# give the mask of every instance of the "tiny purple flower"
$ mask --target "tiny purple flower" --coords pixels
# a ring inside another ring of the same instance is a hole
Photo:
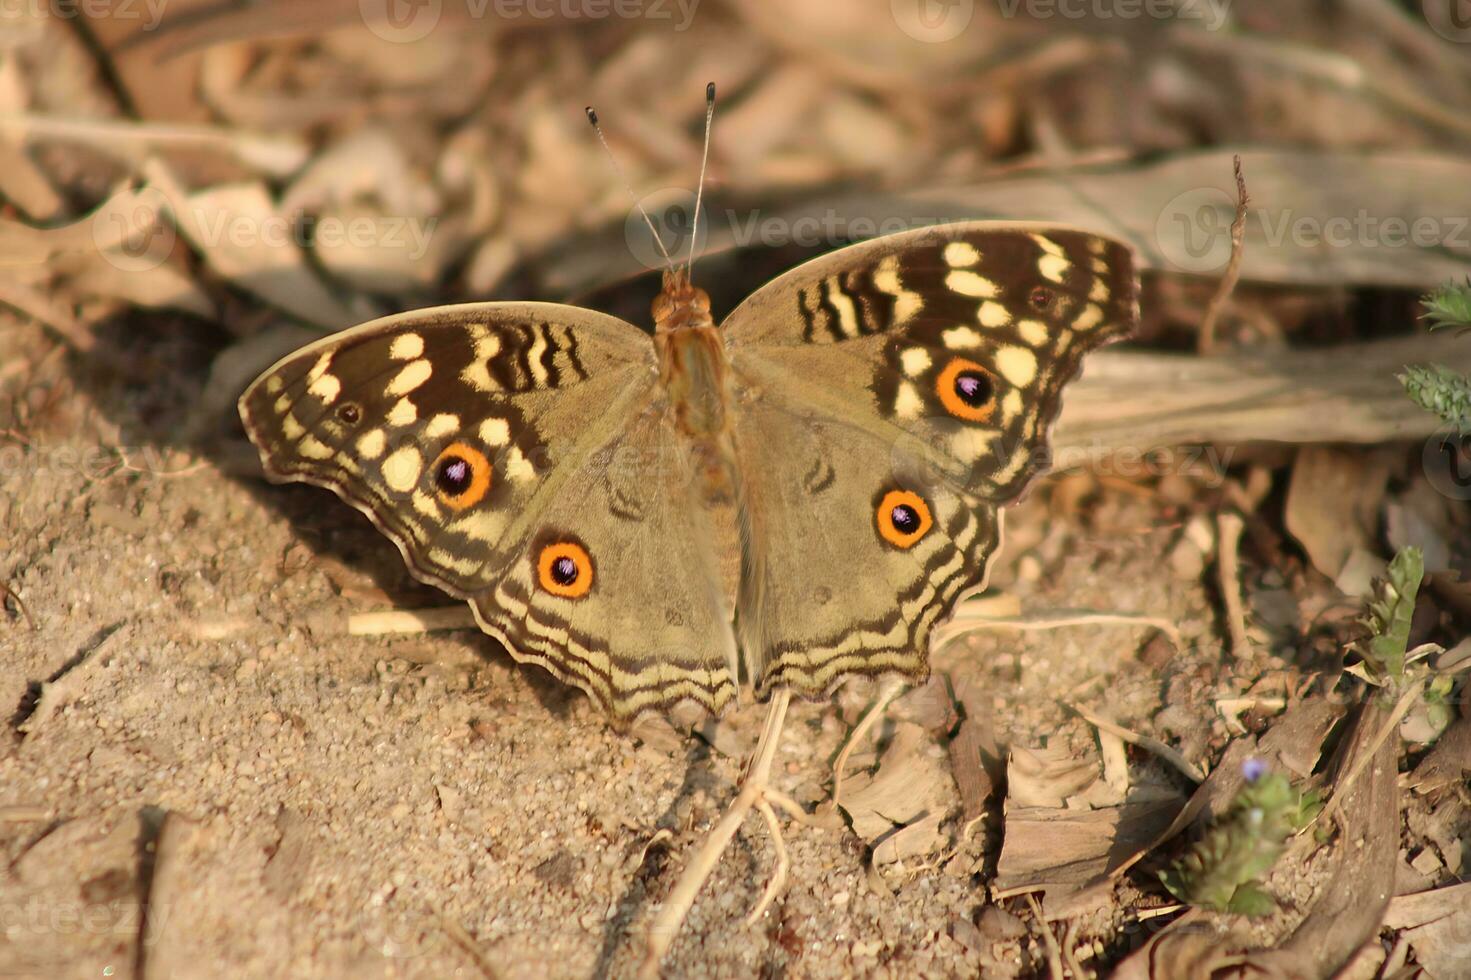
[[[1267,774],[1269,767],[1266,761],[1257,757],[1249,757],[1243,764],[1242,768],[1243,776],[1248,783],[1254,783]]]

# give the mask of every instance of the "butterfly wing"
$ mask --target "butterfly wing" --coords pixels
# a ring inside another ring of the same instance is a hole
[[[654,349],[646,335],[617,318],[555,304],[484,303],[428,309],[386,318],[326,338],[286,357],[264,373],[240,398],[240,413],[270,479],[324,485],[366,514],[399,548],[415,576],[469,601],[484,629],[503,641],[516,659],[539,663],[622,718],[689,699],[717,712],[734,695],[730,622],[700,510],[688,504],[670,412],[659,387]],[[641,583],[664,583],[652,600]]]
[[[780,683],[816,695],[852,673],[897,673],[916,679],[925,677],[929,630],[966,590],[980,583],[999,536],[998,508],[1015,498],[1047,463],[1047,433],[1059,410],[1062,387],[1077,374],[1085,352],[1129,333],[1137,321],[1137,288],[1130,251],[1119,242],[1056,226],[977,222],[911,231],[843,249],[792,270],[752,295],[721,325],[737,392],[734,437],[749,531],[738,607],[741,639],[762,692]]]

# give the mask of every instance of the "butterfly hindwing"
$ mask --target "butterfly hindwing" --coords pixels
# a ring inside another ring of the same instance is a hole
[[[928,631],[966,590],[981,583],[998,538],[999,513],[1048,462],[1047,433],[1058,412],[1062,387],[1078,373],[1084,353],[1130,332],[1137,321],[1137,288],[1129,248],[1118,242],[1060,227],[979,222],[917,230],[842,249],[781,275],[742,304],[722,324],[736,390],[735,441],[751,531],[739,606],[742,637],[762,690],[780,682],[816,695],[846,674],[896,673],[916,679],[926,676]],[[803,599],[814,586],[833,596],[821,605]],[[838,570],[842,588],[825,583]]]
[[[701,515],[683,499],[679,477],[657,469],[672,457],[673,418],[659,385],[653,346],[638,328],[603,314],[552,304],[485,303],[437,308],[386,318],[328,337],[283,359],[263,374],[241,398],[240,412],[269,477],[327,486],[366,514],[398,545],[415,576],[471,601],[483,626],[520,659],[539,662],[623,718],[688,698],[716,711],[732,694],[729,613],[719,599]],[[638,582],[668,580],[661,603],[641,603],[633,592]]]
[[[925,676],[929,632],[963,590],[981,581],[999,532],[995,511],[968,494],[890,464],[890,445],[870,430],[820,409],[771,398],[747,404],[741,414],[736,445],[746,482],[743,497],[748,536],[737,619],[743,648],[760,695],[782,684],[806,695],[822,695],[850,674],[894,673],[912,677]]]

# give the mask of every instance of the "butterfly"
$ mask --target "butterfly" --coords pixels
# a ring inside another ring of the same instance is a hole
[[[671,263],[652,308],[653,334],[601,312],[553,303],[487,302],[434,307],[382,318],[311,343],[270,367],[241,395],[239,411],[269,479],[326,486],[367,515],[399,548],[414,576],[468,602],[480,626],[514,656],[582,689],[620,723],[689,703],[718,715],[747,683],[763,700],[779,687],[818,698],[854,675],[926,678],[929,633],[964,594],[982,585],[1000,536],[1000,513],[1048,463],[1047,432],[1086,352],[1132,332],[1139,315],[1131,250],[1121,242],[1070,227],[978,221],[920,228],[848,246],[794,268],[759,289],[715,325],[707,294]]]

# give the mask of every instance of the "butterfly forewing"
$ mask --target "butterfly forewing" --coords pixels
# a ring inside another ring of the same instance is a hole
[[[846,248],[796,268],[759,290],[728,317],[722,327],[737,378],[758,391],[800,392],[799,399],[827,403],[887,435],[897,451],[913,455],[959,486],[999,504],[1014,498],[1047,462],[1045,435],[1060,406],[1060,390],[1077,372],[1085,352],[1130,333],[1137,321],[1137,287],[1130,250],[1122,243],[1071,228],[979,222],[921,229]]]

